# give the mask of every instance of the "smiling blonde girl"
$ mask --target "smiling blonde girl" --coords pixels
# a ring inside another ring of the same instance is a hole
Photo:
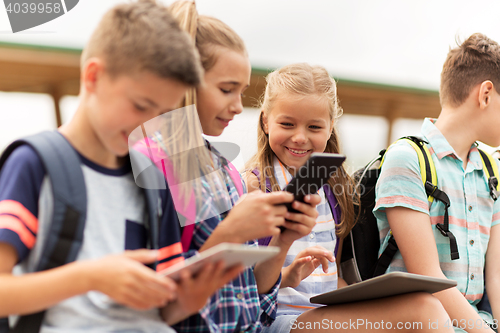
[[[278,312],[276,321],[263,332],[299,332],[302,328],[307,331],[308,323],[341,323],[361,319],[373,322],[391,322],[392,327],[396,327],[397,322],[410,321],[427,323],[429,319],[444,324],[447,314],[437,300],[429,294],[412,294],[338,306],[320,306],[309,302],[310,296],[334,290],[347,284],[339,277],[337,264],[341,254],[342,242],[354,225],[355,217],[353,205],[357,201],[352,180],[343,168],[339,168],[324,187],[318,192],[322,201],[317,205],[318,217],[311,233],[295,241],[289,248],[282,271],[282,281],[278,297]],[[267,85],[262,103],[258,129],[258,152],[248,163],[245,179],[249,192],[257,190],[278,191],[284,188],[294,175],[297,169],[304,164],[313,152],[341,153],[335,124],[342,111],[338,101],[335,82],[323,67],[299,63],[283,67],[269,74],[267,78]],[[429,326],[424,324],[418,332],[430,331]],[[267,238],[258,242],[272,244],[274,240]],[[324,331],[334,330],[336,325],[327,325]],[[341,326],[347,332],[356,328]],[[445,332],[447,328],[439,327]]]

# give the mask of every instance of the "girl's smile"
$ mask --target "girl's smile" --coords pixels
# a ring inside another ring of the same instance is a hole
[[[302,166],[313,152],[324,152],[326,145],[331,133],[333,122],[330,118],[330,114],[326,98],[322,98],[315,95],[299,96],[301,95],[289,95],[276,101],[269,112],[269,116],[263,115],[263,122],[265,131],[269,138],[269,143],[271,148],[281,162],[287,166],[292,172]]]
[[[292,149],[294,148],[286,147],[285,145],[285,147],[288,151],[289,152],[294,156],[303,157],[313,152],[311,151],[313,150]]]

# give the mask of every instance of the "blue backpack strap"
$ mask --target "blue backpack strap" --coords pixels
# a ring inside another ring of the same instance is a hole
[[[144,192],[148,217],[145,225],[149,235],[148,242],[148,247],[152,249],[159,249],[160,216],[162,215],[162,204],[159,189],[169,189],[165,178],[161,172],[151,161],[148,157],[135,150],[130,150],[129,152],[130,161],[132,165],[148,165],[136,178],[136,184],[143,188]],[[156,263],[149,267],[155,269]]]
[[[10,330],[8,318],[0,318],[0,333],[9,333],[9,329]]]
[[[325,191],[325,196],[330,206],[335,223],[337,225],[340,223],[341,219],[341,213],[340,206],[338,202],[329,185],[325,184],[323,187],[324,193]],[[334,253],[335,259],[337,256],[339,245],[339,241],[337,240],[335,247]]]
[[[35,150],[42,162],[51,183],[53,198],[53,205],[52,220],[47,235],[47,239],[43,246],[42,254],[35,271],[41,271],[58,267],[76,260],[77,256],[82,245],[86,218],[87,200],[85,183],[83,174],[80,164],[80,158],[74,149],[64,137],[57,131],[44,132],[15,141],[5,151],[0,160],[0,169],[11,153],[18,147],[26,144]],[[19,333],[26,333],[39,332],[45,312],[45,311],[21,317],[16,326],[10,332]]]
[[[36,150],[42,161],[51,182],[54,202],[52,221],[41,259],[38,264],[37,271],[51,269],[75,261],[82,245],[87,211],[87,199],[85,182],[79,156],[66,139],[59,132],[54,131],[50,132],[43,132],[37,135],[29,137],[23,140]]]

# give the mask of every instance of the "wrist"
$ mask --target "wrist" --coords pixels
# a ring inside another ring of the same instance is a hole
[[[232,228],[228,227],[226,223],[222,223],[217,226],[209,237],[199,250],[200,253],[212,247],[225,242],[239,244],[243,244],[247,240],[243,240],[240,234],[236,233]]]
[[[188,317],[182,315],[182,311],[180,306],[178,300],[177,300],[170,303],[163,308],[161,310],[161,314],[164,321],[170,326],[177,324],[179,322]]]
[[[289,243],[283,240],[281,236],[282,234],[280,233],[279,235],[275,236],[273,236],[269,244],[271,246],[276,246],[280,248],[281,252],[285,251],[286,254],[293,243],[293,241],[290,243]]]
[[[215,229],[210,238],[214,236],[222,242],[238,243],[242,244],[249,240],[244,237],[241,233],[233,227],[234,223],[232,223],[232,218],[228,217],[222,221]]]
[[[82,284],[83,292],[96,291],[100,291],[100,287],[99,278],[100,274],[96,274],[95,264],[95,260],[86,260],[82,261],[78,261],[73,263],[75,267],[75,271],[78,277]]]
[[[283,268],[281,274],[282,272],[282,279],[280,285],[280,289],[290,287],[290,284],[288,280],[289,272],[289,266]]]

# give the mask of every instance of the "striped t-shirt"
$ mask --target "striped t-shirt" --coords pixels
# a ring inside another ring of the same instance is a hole
[[[388,239],[389,226],[385,212],[386,208],[403,207],[428,214],[437,246],[441,268],[446,277],[457,281],[459,290],[471,304],[477,304],[482,297],[484,289],[484,276],[485,256],[490,235],[490,228],[500,223],[500,200],[495,201],[491,198],[477,147],[473,145],[469,152],[467,165],[464,171],[462,161],[436,126],[433,119],[425,119],[421,130],[423,138],[429,142],[428,146],[436,168],[439,188],[447,194],[450,200],[449,217],[450,229],[456,238],[460,259],[451,260],[449,239],[441,235],[440,231],[434,226],[438,223],[443,223],[444,205],[439,201],[429,202],[423,186],[416,152],[404,139],[392,145],[386,154],[380,177],[377,183],[374,213],[378,220],[381,242],[381,250],[385,249]],[[398,251],[387,271],[406,271],[402,257]]]
[[[280,289],[278,295],[278,315],[297,315],[302,313],[307,310],[321,306],[309,302],[310,297],[337,289],[337,267],[335,262],[329,263],[328,273],[324,273],[321,265],[310,275],[306,278],[295,288],[288,287]],[[310,234],[295,241],[290,248],[288,252],[284,263],[284,267],[289,266],[293,261],[299,252],[309,247],[319,245],[334,253],[337,240],[335,232],[335,224],[330,207],[326,198],[322,188],[318,193],[321,197],[321,203],[316,207],[319,213],[315,226]],[[293,177],[275,156],[274,161],[274,165],[276,180],[282,190]]]

